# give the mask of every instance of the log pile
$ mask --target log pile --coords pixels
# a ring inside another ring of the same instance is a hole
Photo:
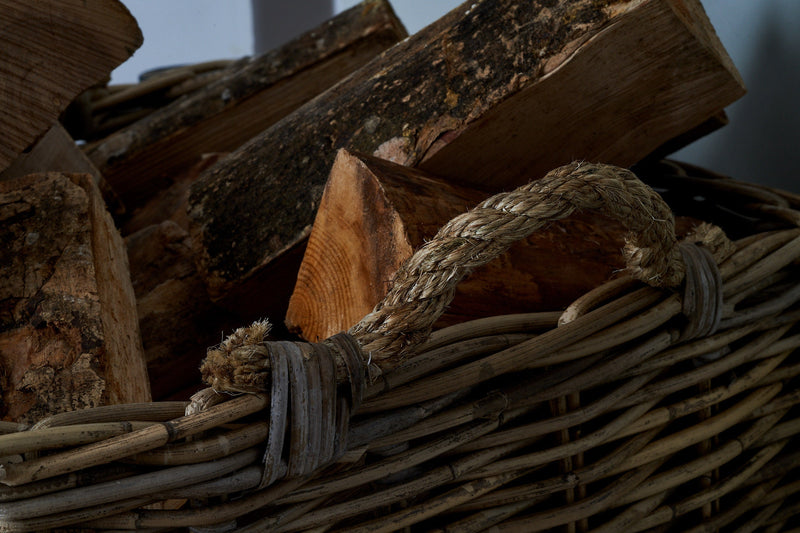
[[[385,295],[396,268],[446,221],[495,192],[518,186],[574,159],[628,166],[664,155],[725,123],[724,108],[744,93],[743,84],[697,0],[608,1],[562,0],[547,8],[514,0],[468,2],[409,38],[386,0],[367,1],[263,56],[167,69],[129,87],[107,87],[105,79],[142,41],[137,24],[118,1],[0,2],[12,30],[3,42],[0,123],[0,214],[3,242],[0,348],[3,419],[22,423],[82,406],[184,397],[200,385],[198,367],[207,350],[235,327],[254,319],[270,318],[276,337],[321,339],[352,326]],[[515,311],[558,310],[620,269],[621,225],[586,212],[554,224],[467,279],[440,325]],[[52,31],[48,23],[54,13],[71,22]],[[24,66],[37,64],[33,77]]]

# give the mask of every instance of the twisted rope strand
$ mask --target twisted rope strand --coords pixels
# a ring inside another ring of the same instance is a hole
[[[505,252],[513,243],[528,236],[551,222],[565,218],[578,210],[593,210],[624,223],[629,230],[623,252],[630,275],[653,286],[672,287],[679,285],[684,275],[684,266],[676,245],[673,216],[670,209],[658,194],[638,180],[631,171],[607,165],[575,163],[550,171],[544,178],[510,192],[493,196],[474,209],[455,218],[443,226],[434,238],[423,246],[398,270],[390,291],[380,304],[348,332],[358,339],[364,351],[372,356],[379,368],[391,358],[401,357],[429,335],[430,329],[452,299],[458,282],[470,272]]]

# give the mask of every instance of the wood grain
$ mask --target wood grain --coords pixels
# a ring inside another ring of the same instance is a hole
[[[0,95],[0,130],[4,131],[0,145],[0,170],[4,169],[24,150],[49,128],[76,95],[109,75],[113,69],[127,59],[144,41],[135,20],[120,1],[114,0],[96,0],[89,2],[78,0],[42,0],[34,2],[20,2],[12,0],[1,0],[0,7],[3,17],[3,30],[0,36],[0,48],[4,52],[0,56]]]
[[[433,237],[443,224],[486,199],[485,192],[455,185],[435,176],[373,157],[341,150],[334,164],[322,198],[289,304],[286,319],[287,326],[309,340],[316,341],[347,330],[373,309],[386,294],[397,269],[415,250]],[[620,224],[599,215],[581,214],[553,223],[546,229],[517,244],[508,252],[474,272],[458,285],[455,298],[437,325],[442,326],[482,317],[511,313],[563,309],[576,298],[607,280],[624,265],[621,250],[627,230]]]

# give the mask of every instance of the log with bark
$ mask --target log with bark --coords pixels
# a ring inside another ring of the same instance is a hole
[[[88,141],[97,141],[135,122],[164,107],[181,96],[192,93],[224,76],[228,68],[237,61],[232,59],[223,59],[173,67],[162,67],[140,74],[140,83],[104,85],[94,86],[79,95],[59,118],[73,137]]]
[[[87,153],[128,207],[138,206],[157,191],[167,187],[176,175],[195,163],[203,153],[233,150],[374,57],[407,34],[386,0],[356,6],[281,47],[251,60],[245,58],[224,77],[111,135],[91,148]]]
[[[189,206],[200,266],[213,298],[239,305],[269,300],[271,309],[285,308],[283,280],[295,272],[337,149],[345,147],[426,170],[460,183],[487,190],[507,188],[543,175],[546,171],[577,158],[626,166],[640,160],[664,143],[700,125],[743,94],[742,81],[716,37],[698,0],[621,0],[599,3],[587,0],[564,0],[551,6],[507,1],[469,2],[403,42],[250,141],[210,169],[193,186]]]
[[[417,169],[412,169],[373,157],[341,150],[338,154],[322,197],[287,311],[286,326],[308,340],[317,341],[347,330],[368,313],[386,294],[397,268],[448,221],[486,199],[486,192],[455,185]],[[624,229],[613,220],[585,215],[571,216],[516,244],[509,252],[473,273],[458,285],[456,296],[438,324],[443,326],[475,318],[518,312],[561,310],[576,298],[605,281],[625,266],[619,251],[623,246]]]
[[[121,229],[128,251],[132,282],[137,301],[137,309],[144,351],[154,399],[163,399],[184,393],[199,382],[199,364],[208,347],[218,343],[226,331],[231,331],[246,319],[223,309],[211,302],[205,289],[205,285],[195,267],[185,208],[189,187],[201,172],[224,154],[205,154],[198,163],[177,176],[173,184],[133,212]]]
[[[0,0],[3,30],[0,39],[0,71],[2,78],[0,85],[0,129],[3,133],[0,143],[0,170],[4,169],[49,128],[76,95],[107,77],[113,69],[129,57],[142,43],[142,35],[135,20],[120,1],[114,0],[98,0],[90,2],[79,0],[44,0],[33,2]]]
[[[125,238],[130,264],[131,280],[136,298],[138,318],[153,398],[157,400],[167,398],[200,383],[199,366],[209,346],[218,344],[226,332],[232,331],[243,322],[243,318],[221,309],[209,300],[202,278],[197,273],[191,251],[190,238],[186,230],[173,220],[166,220],[161,223],[147,226]]]
[[[4,244],[0,252],[0,387],[2,393],[2,419],[18,421],[34,421],[55,413],[110,403],[150,401],[150,393],[139,332],[134,295],[131,285],[125,248],[90,174],[46,173],[0,182],[0,238]]]

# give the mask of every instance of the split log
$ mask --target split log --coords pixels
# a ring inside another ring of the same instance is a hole
[[[420,246],[433,237],[443,224],[486,199],[486,193],[452,184],[423,172],[372,157],[341,150],[337,155],[317,213],[286,316],[286,326],[308,340],[317,341],[348,329],[371,311],[384,296],[397,269]],[[458,285],[455,298],[438,324],[442,326],[471,319],[507,313],[563,309],[576,298],[612,277],[614,271],[625,267],[621,252],[625,230],[618,223],[604,218],[574,215],[515,245],[509,252],[473,273]]]
[[[4,169],[49,128],[67,106],[79,93],[108,76],[113,69],[128,58],[142,43],[142,35],[135,20],[120,1],[114,0],[100,0],[89,2],[78,0],[46,0],[31,2],[0,0],[0,11],[3,17],[0,64],[3,82],[0,86],[0,131],[4,132],[0,145],[0,170]]]
[[[191,389],[200,383],[199,365],[208,347],[219,343],[224,332],[229,332],[245,321],[242,316],[232,315],[211,302],[202,279],[196,270],[189,236],[187,232],[188,222],[185,210],[189,187],[203,169],[214,163],[223,154],[204,154],[198,163],[177,175],[172,185],[132,212],[122,228],[128,252],[132,282],[137,302],[137,312],[153,399],[185,398],[191,395]]]
[[[197,273],[192,256],[188,233],[172,220],[146,227],[126,238],[133,288],[136,296],[138,317],[153,398],[159,401],[200,382],[199,366],[208,347],[219,343],[225,332],[229,332],[242,323],[242,318],[226,312],[212,303],[207,295],[202,278]]]
[[[30,150],[22,154],[0,173],[0,180],[7,180],[23,176],[28,174],[49,172],[89,173],[98,185],[103,182],[101,174],[76,144],[60,123],[55,122]]]
[[[150,396],[125,248],[91,176],[87,174],[46,173],[0,182],[0,238],[4,244],[0,252],[0,389],[2,393],[2,419],[18,421],[35,421],[54,413],[110,403],[149,401]]]
[[[204,153],[195,164],[175,175],[170,186],[149,199],[142,206],[132,209],[122,224],[121,229],[123,236],[128,236],[153,225],[157,225],[168,220],[174,222],[182,228],[188,229],[189,223],[186,208],[191,184],[196,181],[202,172],[211,166],[228,153]]]
[[[277,49],[251,60],[243,60],[224,77],[111,135],[91,149],[88,155],[128,206],[137,206],[157,191],[167,187],[176,175],[196,162],[203,153],[233,150],[374,57],[407,34],[387,2],[383,0],[357,6]]]
[[[0,173],[0,181],[12,179],[35,173],[54,172],[79,173],[87,173],[91,175],[101,192],[106,204],[113,214],[118,215],[124,213],[124,208],[119,199],[100,173],[60,123],[56,122],[36,143],[30,150],[22,154]]]
[[[716,37],[697,0],[607,1],[563,0],[550,7],[506,0],[467,3],[387,52],[220,161],[193,184],[189,207],[201,268],[213,298],[242,303],[231,295],[249,295],[251,300],[276,299],[273,269],[281,262],[281,275],[300,264],[288,265],[307,239],[336,150],[342,147],[415,166],[457,182],[488,190],[502,189],[528,181],[574,159],[597,160],[628,167],[669,140],[701,124],[743,93],[742,81]]]

